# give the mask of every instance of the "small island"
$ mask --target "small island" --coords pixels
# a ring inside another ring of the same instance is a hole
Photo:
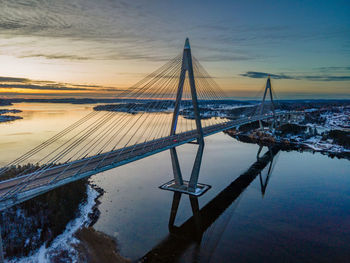
[[[16,114],[22,112],[22,111],[14,109],[4,109],[0,110],[0,123],[3,122],[7,122],[16,120],[21,119],[23,118],[19,116],[5,115],[3,114],[8,114],[8,113],[12,114]]]

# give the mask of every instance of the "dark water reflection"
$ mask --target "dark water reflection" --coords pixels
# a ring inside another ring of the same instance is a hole
[[[255,145],[243,144],[222,133],[207,138],[199,182],[212,185],[212,189],[198,199],[158,189],[158,186],[172,178],[170,154],[165,152],[93,177],[93,181],[105,189],[107,193],[102,197],[101,216],[95,227],[117,238],[122,254],[135,260],[142,258],[146,262],[313,262],[349,262],[350,220],[350,163],[346,160],[333,159],[319,154],[292,152],[282,152],[263,155],[264,162],[257,162],[256,155],[259,148]],[[190,174],[196,149],[193,145],[185,145],[178,148],[179,156],[183,175]]]
[[[203,207],[199,210],[198,198],[194,196],[189,196],[193,216],[180,226],[175,226],[175,220],[182,193],[174,192],[171,211],[169,221],[169,229],[170,235],[157,246],[145,255],[142,260],[151,262],[160,261],[174,262],[178,260],[185,251],[194,243],[197,249],[193,251],[194,256],[192,261],[203,261],[200,259],[210,259],[212,255],[208,252],[214,253],[214,249],[201,251],[202,243],[204,240],[204,233],[208,231],[219,218],[254,180],[259,175],[262,195],[265,193],[269,177],[271,174],[274,156],[278,153],[278,149],[274,148],[270,148],[262,157],[258,157],[257,161],[252,164],[246,172],[241,175]],[[215,249],[223,234],[228,223],[229,217],[227,217],[225,222],[221,222],[222,229],[216,236],[216,240],[211,242],[214,246],[211,247]],[[267,177],[264,181],[262,178],[262,170],[269,164]],[[259,152],[262,148],[260,146]],[[185,260],[189,261],[190,259]]]

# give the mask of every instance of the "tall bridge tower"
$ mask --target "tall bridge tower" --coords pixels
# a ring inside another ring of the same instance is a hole
[[[183,92],[185,79],[186,79],[186,72],[188,76],[195,121],[197,133],[197,139],[198,149],[189,182],[183,180],[177,153],[175,147],[171,148],[170,150],[174,179],[160,187],[161,189],[170,190],[175,192],[179,192],[197,196],[201,195],[211,187],[208,185],[198,184],[198,180],[204,147],[204,140],[199,107],[193,69],[191,50],[189,40],[187,37],[186,39],[183,52],[181,69],[178,87],[176,97],[172,121],[170,133],[170,136],[175,136],[177,125]]]

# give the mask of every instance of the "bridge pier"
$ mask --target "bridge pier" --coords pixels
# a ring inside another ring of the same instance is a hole
[[[174,176],[174,180],[177,185],[182,186],[183,184],[183,180],[179,163],[178,156],[176,150],[176,148],[175,147],[170,149],[171,159],[173,171]]]
[[[199,173],[201,165],[204,148],[204,142],[199,144],[199,145],[189,181],[183,179],[178,158],[177,153],[175,148],[170,149],[171,156],[172,162],[172,166],[174,175],[174,179],[160,186],[160,189],[172,191],[191,195],[192,196],[200,196],[204,194],[208,190],[212,187],[209,185],[198,183]]]
[[[190,180],[189,182],[188,189],[190,192],[194,192],[196,191],[199,175],[200,167],[201,165],[204,148],[204,141],[199,144],[199,145],[195,160],[191,174]]]

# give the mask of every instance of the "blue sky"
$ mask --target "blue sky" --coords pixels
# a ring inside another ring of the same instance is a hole
[[[47,96],[104,96],[107,89],[124,89],[180,53],[186,37],[190,38],[193,55],[197,57],[224,90],[234,97],[250,97],[263,86],[267,73],[272,75],[276,92],[283,98],[350,98],[350,3],[345,1],[159,1],[67,0],[56,1],[40,0],[8,0],[0,2],[0,59],[6,67],[0,70],[0,77],[24,78],[27,82],[0,81],[0,95],[9,97],[34,96],[36,92],[42,96],[44,90],[48,91]],[[86,92],[75,85],[87,85],[90,90]],[[51,86],[53,81],[54,89],[44,89]],[[62,93],[57,89],[62,86]]]

